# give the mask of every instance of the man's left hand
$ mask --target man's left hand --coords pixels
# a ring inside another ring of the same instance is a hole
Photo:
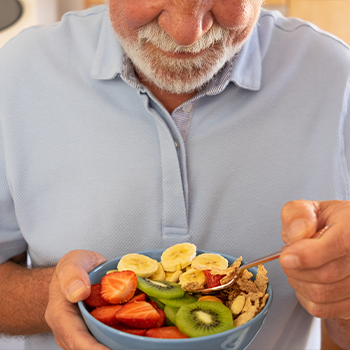
[[[288,278],[290,285],[295,289],[296,295],[301,304],[308,312],[316,317],[327,319],[350,319],[350,201],[313,201],[299,200],[287,203],[283,208],[281,213],[282,223],[282,237],[287,247],[280,256],[280,263]],[[333,225],[319,238],[315,238],[318,232],[329,223]]]

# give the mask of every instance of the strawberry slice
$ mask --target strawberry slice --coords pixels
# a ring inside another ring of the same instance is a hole
[[[145,293],[140,293],[142,294],[139,294],[135,296],[126,303],[130,303],[136,301],[145,301],[147,296]]]
[[[188,336],[180,332],[180,330],[175,326],[168,326],[166,327],[148,329],[145,335],[147,337],[159,338],[166,339],[172,339],[189,338]]]
[[[91,285],[91,291],[90,295],[85,301],[88,305],[95,308],[98,307],[109,305],[109,303],[102,298],[100,293],[101,289],[101,285],[100,283],[96,283],[96,284]]]
[[[135,328],[152,328],[157,327],[160,317],[160,315],[154,307],[149,303],[145,301],[137,301],[130,303],[126,304],[117,312],[116,317],[118,321],[128,325]]]
[[[110,273],[101,278],[101,296],[103,299],[111,304],[121,304],[126,302],[130,300],[134,296],[137,286],[137,278],[136,274],[132,271],[119,271]]]
[[[90,314],[98,320],[103,323],[110,326],[115,326],[119,323],[118,322],[115,317],[116,312],[120,310],[123,306],[121,305],[109,305],[100,307],[93,309]]]
[[[212,275],[210,270],[203,270],[203,272],[205,275],[207,284],[207,288],[209,288],[219,286],[221,285],[220,280],[225,276],[219,275]]]
[[[118,325],[112,327],[114,328],[121,331],[132,334],[142,336],[144,336],[147,331],[147,329],[139,329],[131,327],[125,324],[118,323]]]
[[[157,303],[153,301],[149,301],[149,302],[156,310],[160,308],[159,307]]]
[[[165,324],[166,318],[164,311],[161,308],[160,310],[157,306],[156,310],[160,316],[159,321],[157,323],[157,327],[161,327]]]

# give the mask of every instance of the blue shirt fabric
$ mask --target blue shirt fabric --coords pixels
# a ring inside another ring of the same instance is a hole
[[[181,242],[192,242],[199,248],[243,257],[246,262],[275,251],[283,245],[280,235],[280,211],[285,202],[301,198],[313,200],[349,199],[350,49],[342,41],[299,19],[285,18],[278,12],[262,11],[258,24],[242,50],[209,85],[173,113],[189,113],[188,125],[179,132],[179,125],[147,89],[139,84],[111,28],[105,6],[100,6],[86,11],[69,13],[57,24],[27,29],[6,45],[0,55],[0,262],[28,249],[34,267],[54,265],[66,253],[74,249],[88,249],[98,251],[108,259],[132,252],[162,248]],[[273,304],[261,331],[248,349],[305,349],[313,319],[299,304],[277,261],[266,264],[274,295]],[[34,337],[28,348],[48,348],[49,340]]]

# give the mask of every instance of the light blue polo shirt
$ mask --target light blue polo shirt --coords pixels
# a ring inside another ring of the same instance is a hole
[[[110,26],[105,6],[100,6],[83,12],[69,13],[57,24],[26,29],[0,51],[0,256],[3,261],[28,249],[34,266],[54,265],[66,253],[74,249],[90,249],[100,252],[108,259],[132,252],[166,247],[179,242],[192,242],[199,248],[242,257],[248,261],[278,250],[283,244],[280,235],[280,211],[286,201],[303,198],[312,200],[349,199],[350,49],[342,41],[301,20],[282,17],[280,13],[263,10],[258,24],[242,50],[211,83],[193,99],[179,107],[172,117],[147,89],[139,85]],[[276,260],[266,265],[274,294],[273,304],[261,331],[248,349],[306,349],[313,319],[300,305]],[[30,349],[49,349],[51,341],[35,337],[27,344]]]

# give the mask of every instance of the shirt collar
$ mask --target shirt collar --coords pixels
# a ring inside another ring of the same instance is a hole
[[[229,79],[231,81],[236,85],[242,88],[255,91],[259,90],[261,86],[262,70],[262,57],[260,47],[258,31],[258,25],[256,25],[254,29],[249,38],[241,50],[233,60],[233,65],[231,75]]]
[[[110,80],[121,74],[123,69],[123,57],[124,55],[123,50],[114,32],[109,18],[108,12],[109,11],[105,10],[101,28],[97,47],[93,61],[91,75],[94,78],[100,80]]]
[[[124,55],[123,50],[112,28],[107,9],[104,14],[104,18],[102,24],[99,39],[92,66],[91,76],[96,79],[101,80],[110,80],[122,75],[123,71]],[[258,26],[255,26],[254,30],[240,52],[233,58],[231,74],[227,78],[236,85],[242,88],[255,91],[259,90],[261,86],[262,58],[260,48],[258,30]]]

